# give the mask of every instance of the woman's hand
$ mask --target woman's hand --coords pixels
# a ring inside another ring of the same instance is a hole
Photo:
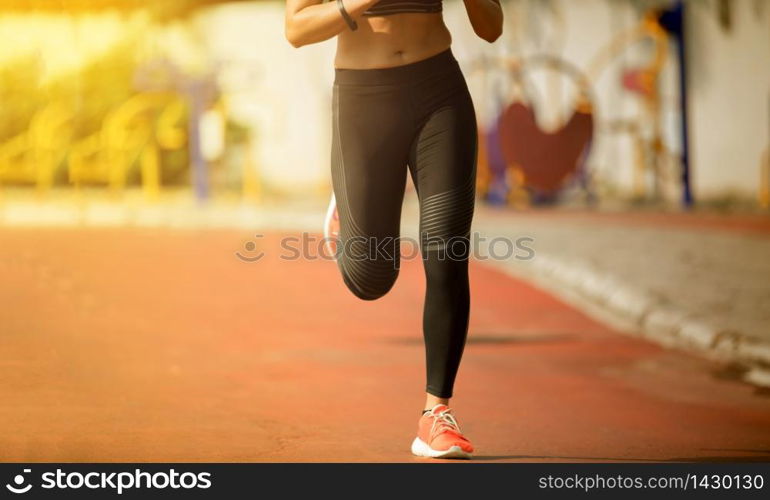
[[[491,43],[498,39],[502,33],[503,27],[503,14],[502,9],[498,0],[464,0],[465,7],[475,33],[481,38]]]
[[[320,0],[286,0],[285,32],[286,38],[294,47],[298,47],[327,40],[350,28],[342,17],[335,0],[324,3]],[[352,18],[356,19],[379,0],[343,0],[345,9]]]

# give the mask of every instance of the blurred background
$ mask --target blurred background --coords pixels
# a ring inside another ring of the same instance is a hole
[[[402,460],[422,384],[421,306],[423,285],[419,261],[405,263],[393,294],[374,304],[361,304],[346,294],[333,263],[311,258],[289,261],[278,257],[286,237],[319,233],[331,189],[329,161],[334,40],[294,50],[284,38],[284,1],[166,0],[0,0],[0,381],[0,460]],[[444,0],[444,16],[475,103],[479,125],[476,232],[483,237],[481,255],[493,253],[492,238],[532,238],[533,259],[479,258],[473,265],[474,312],[460,387],[472,425],[493,460],[764,459],[770,456],[770,137],[770,0],[503,0],[505,34],[491,46],[474,35],[461,0]],[[343,422],[363,404],[403,407],[404,419],[386,444],[373,441],[366,425],[353,432]],[[403,233],[416,234],[415,193],[407,193]],[[501,409],[486,428],[481,410],[494,393]],[[359,440],[335,448],[339,427]],[[557,420],[564,411],[575,412],[569,427]],[[402,395],[408,385],[415,387],[413,402]]]
[[[118,195],[140,190],[149,201],[171,192],[193,196],[201,201],[226,197],[254,202],[322,198],[328,196],[329,105],[334,41],[294,51],[283,39],[283,2],[158,1],[151,4],[132,0],[0,2],[3,117],[0,126],[0,180],[5,194],[60,196],[79,189]],[[505,1],[506,23],[504,37],[490,46],[473,35],[461,2],[448,1],[445,17],[454,36],[454,49],[471,84],[482,126],[479,189],[483,201],[494,205],[583,204],[628,203],[669,207],[738,206],[747,209],[768,209],[768,146],[770,111],[768,48],[769,8],[764,0],[696,0],[685,2],[646,0],[523,1]]]

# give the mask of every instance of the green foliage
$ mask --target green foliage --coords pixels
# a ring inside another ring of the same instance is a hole
[[[75,136],[87,135],[99,129],[106,114],[126,100],[135,93],[133,86],[133,76],[137,66],[134,45],[129,41],[114,47],[100,58],[91,62],[75,73],[63,78],[51,85],[50,94],[70,104],[76,115]]]
[[[41,89],[39,84],[42,71],[41,62],[38,56],[27,56],[18,58],[0,68],[0,104],[2,111],[0,118],[0,140],[11,137],[25,130],[28,126],[35,112],[46,100],[45,92]]]

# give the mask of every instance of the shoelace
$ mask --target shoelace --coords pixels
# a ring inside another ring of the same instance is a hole
[[[446,429],[456,431],[459,435],[461,432],[458,423],[452,414],[450,409],[448,409],[440,412],[440,413],[432,415],[434,420],[432,424],[430,433],[431,439],[442,432]]]

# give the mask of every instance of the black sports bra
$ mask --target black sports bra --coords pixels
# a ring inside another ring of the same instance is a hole
[[[381,0],[363,13],[363,16],[383,16],[401,13],[436,13],[442,11],[442,0]]]

